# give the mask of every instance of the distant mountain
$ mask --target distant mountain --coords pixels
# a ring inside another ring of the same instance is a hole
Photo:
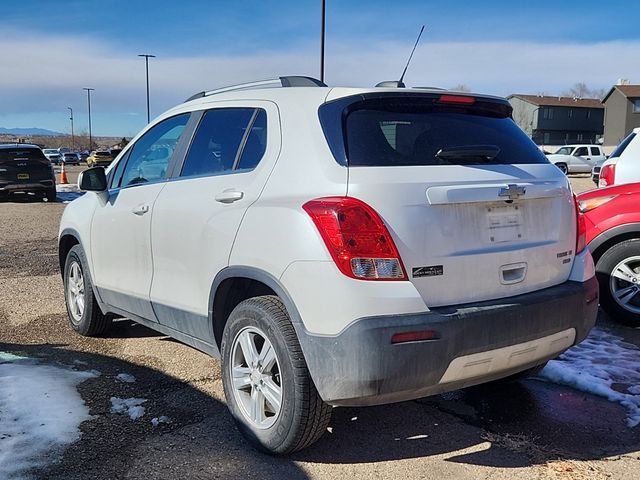
[[[28,136],[57,136],[64,135],[66,134],[45,129],[37,128],[13,128],[9,129],[0,127],[0,135],[4,134],[5,135]]]

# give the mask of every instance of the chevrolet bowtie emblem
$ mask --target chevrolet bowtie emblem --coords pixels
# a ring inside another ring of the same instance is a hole
[[[498,194],[499,197],[508,197],[509,200],[513,200],[517,199],[522,196],[526,193],[526,188],[523,186],[519,186],[515,184],[510,184],[505,187],[501,188]]]

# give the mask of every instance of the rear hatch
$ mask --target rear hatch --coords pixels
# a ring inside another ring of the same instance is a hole
[[[0,148],[0,183],[9,183],[14,184],[27,183],[38,183],[44,180],[52,180],[52,172],[50,162],[45,156],[39,148],[31,147],[18,147],[14,148]]]
[[[445,306],[512,296],[559,284],[567,280],[572,266],[576,239],[576,212],[567,179],[538,149],[510,118],[511,108],[505,100],[481,97],[402,92],[398,94],[373,93],[344,98],[325,104],[320,110],[321,123],[335,158],[349,167],[348,195],[365,201],[379,213],[393,237],[408,275],[428,306]]]

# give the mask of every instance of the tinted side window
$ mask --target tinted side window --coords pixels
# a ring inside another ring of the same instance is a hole
[[[584,156],[588,155],[588,152],[586,147],[580,147],[574,152],[574,156]]]
[[[612,153],[609,158],[613,158],[620,157],[620,156],[636,135],[633,131],[632,133],[627,136],[618,146]]]
[[[267,118],[265,110],[259,110],[245,144],[242,153],[237,169],[242,170],[250,170],[256,167],[262,158],[266,150],[267,134]]]
[[[191,145],[180,176],[191,176],[214,175],[233,170],[235,165],[237,155],[246,133],[248,127],[254,115],[255,109],[251,108],[221,108],[207,111],[201,121]]]
[[[600,154],[599,148],[597,147],[591,147],[591,155],[595,156],[599,156]]]
[[[182,114],[163,121],[153,127],[139,139],[130,151],[129,158],[125,167],[120,185],[123,187],[136,184],[159,181],[165,178],[169,161],[191,114]]]

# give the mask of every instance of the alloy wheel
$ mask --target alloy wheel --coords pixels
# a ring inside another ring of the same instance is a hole
[[[262,429],[266,429],[272,426],[279,416],[282,406],[283,392],[278,359],[274,347],[263,332],[259,329],[254,327],[246,327],[239,332],[233,341],[230,368],[230,375],[234,397],[243,415],[252,426]]]

